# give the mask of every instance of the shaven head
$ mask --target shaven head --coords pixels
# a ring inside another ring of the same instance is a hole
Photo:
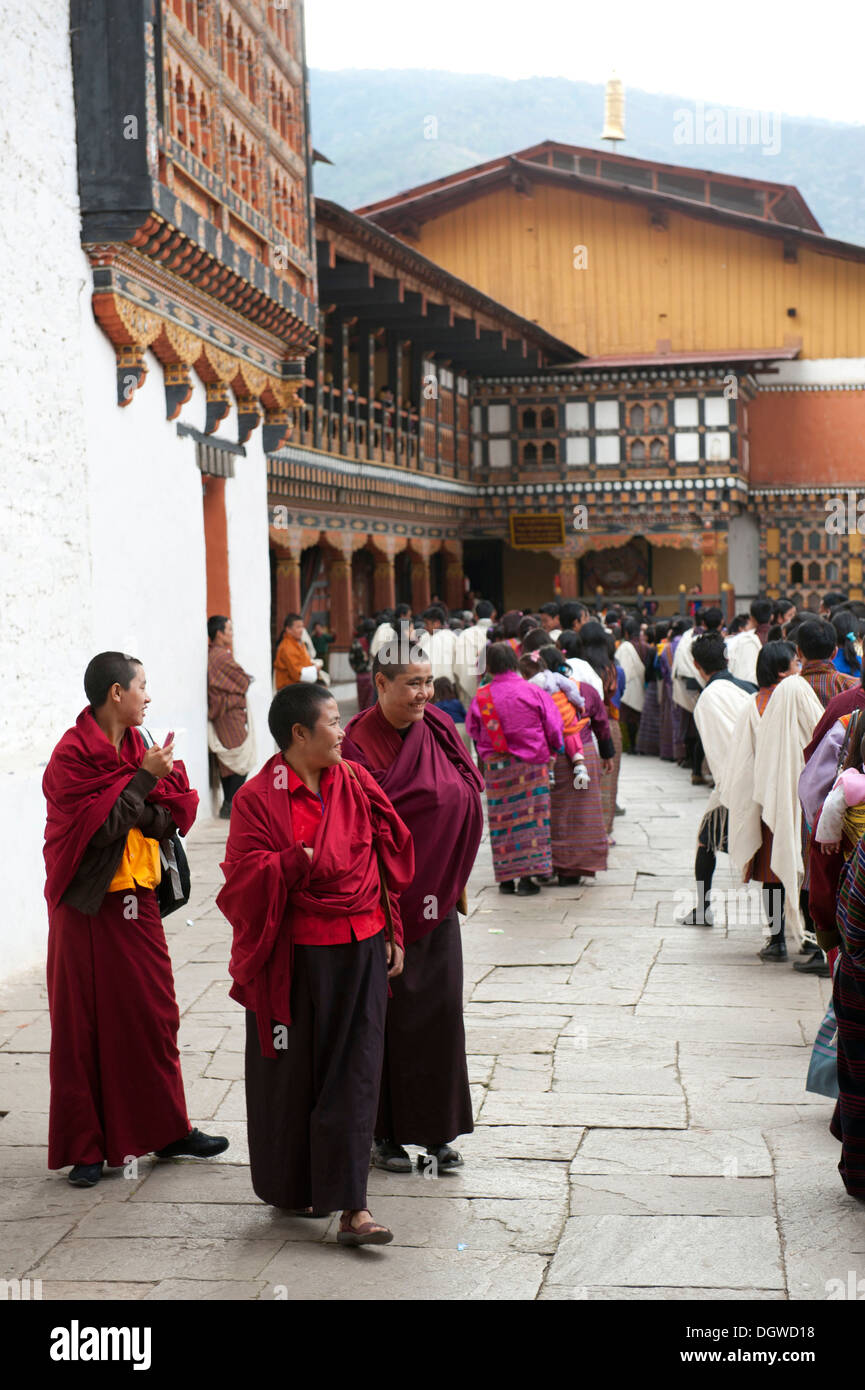
[[[268,716],[268,724],[272,737],[282,753],[289,749],[295,737],[295,725],[312,733],[325,705],[329,703],[336,704],[326,686],[301,682],[287,685],[277,692],[272,701]]]
[[[111,688],[118,684],[123,691],[128,691],[137,671],[141,668],[142,663],[136,658],[119,652],[108,651],[99,654],[92,659],[86,669],[84,677],[84,688],[89,704],[94,711],[102,708],[108,699]]]

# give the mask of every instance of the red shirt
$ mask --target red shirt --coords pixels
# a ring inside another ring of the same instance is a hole
[[[372,912],[353,917],[349,916],[337,917],[298,912],[293,918],[292,937],[295,944],[323,945],[342,944],[355,940],[364,940],[383,930],[386,924],[383,909],[379,903]],[[333,770],[328,767],[321,772],[319,795],[314,794],[286,762],[292,821],[298,847],[305,845],[311,848],[328,799]]]

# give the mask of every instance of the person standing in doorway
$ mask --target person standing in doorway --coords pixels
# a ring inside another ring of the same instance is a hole
[[[223,803],[219,814],[222,819],[230,819],[233,796],[245,780],[255,763],[255,743],[247,706],[247,691],[254,678],[246,673],[232,656],[233,628],[231,619],[221,614],[208,618],[208,745],[216,760],[223,793]]]

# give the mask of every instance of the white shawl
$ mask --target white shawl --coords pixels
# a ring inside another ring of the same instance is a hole
[[[762,647],[759,636],[753,628],[743,632],[728,640],[726,646],[729,672],[735,677],[756,684],[756,663]]]
[[[804,766],[804,752],[823,713],[823,707],[808,683],[800,676],[790,676],[783,679],[768,703],[756,734],[754,765],[754,800],[761,808],[761,817],[774,836],[770,866],[785,888],[785,920],[802,936],[802,926],[799,908],[799,892],[804,873],[801,838],[801,809],[798,796],[798,782]]]
[[[707,811],[711,811],[720,804],[727,805],[724,793],[724,780],[728,767],[733,729],[742,708],[749,700],[749,693],[723,676],[710,681],[700,693],[694,712],[694,718],[715,786],[710,796]]]
[[[754,768],[757,734],[762,720],[756,702],[756,695],[751,695],[742,709],[732,732],[729,770],[725,781],[726,803],[728,810],[728,850],[735,871],[743,880],[747,866],[762,844],[761,807],[754,799]]]
[[[616,660],[626,675],[626,681],[620,702],[637,711],[642,711],[645,697],[646,671],[645,666],[632,642],[626,638],[620,644],[616,652]]]
[[[698,634],[692,627],[681,636],[674,656],[672,670],[672,687],[673,701],[680,707],[693,712],[701,691],[686,688],[685,679],[700,680],[691,653],[691,647]]]

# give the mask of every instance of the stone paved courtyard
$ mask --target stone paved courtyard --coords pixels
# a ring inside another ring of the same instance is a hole
[[[740,907],[725,925],[722,899],[732,887],[723,858],[716,881],[719,920],[713,930],[677,927],[673,915],[689,885],[696,828],[707,795],[681,770],[653,759],[624,760],[611,870],[595,886],[548,890],[530,900],[504,899],[495,888],[486,841],[472,876],[465,932],[467,1038],[477,1128],[460,1143],[466,1167],[446,1176],[371,1174],[370,1207],[396,1234],[387,1249],[343,1250],[333,1244],[337,1220],[295,1220],[258,1203],[249,1184],[244,1121],[243,1012],[228,999],[229,929],[214,906],[225,826],[205,820],[189,840],[195,892],[189,908],[166,920],[182,1019],[183,1066],[192,1123],[229,1136],[232,1144],[220,1162],[139,1160],[137,1177],[113,1169],[93,1191],[76,1190],[46,1168],[49,1024],[41,970],[0,992],[0,1277],[42,1279],[43,1298],[214,1299],[784,1299],[825,1298],[827,1281],[865,1273],[865,1215],[844,1192],[836,1170],[838,1146],[827,1131],[832,1104],[803,1090],[810,1048],[830,985],[757,960],[762,928]]]

